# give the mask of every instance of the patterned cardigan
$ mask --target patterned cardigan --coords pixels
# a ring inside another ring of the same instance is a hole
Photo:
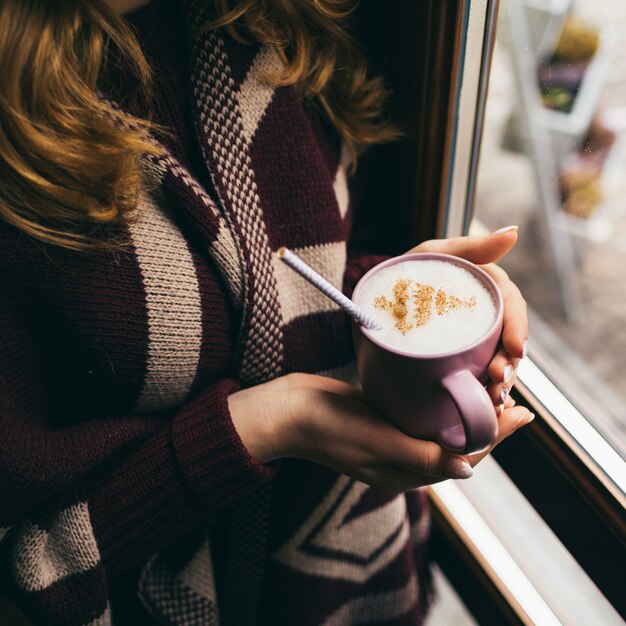
[[[198,158],[169,146],[162,157],[148,159],[137,219],[127,228],[128,247],[117,252],[77,253],[44,246],[0,224],[0,576],[3,592],[16,600],[36,624],[73,626],[133,623],[110,591],[122,575],[135,567],[139,573],[132,595],[141,598],[142,623],[243,626],[289,626],[363,624],[413,625],[420,622],[428,602],[428,574],[422,553],[428,530],[427,508],[419,491],[394,498],[312,463],[283,459],[279,468],[261,465],[248,455],[230,420],[226,399],[233,391],[297,370],[350,379],[354,375],[349,329],[344,313],[275,259],[276,248],[286,244],[345,291],[379,258],[347,251],[353,215],[348,193],[347,154],[326,124],[303,106],[292,88],[270,88],[262,78],[280,63],[272,48],[238,45],[221,32],[189,36],[190,112]],[[205,21],[203,7],[193,1],[186,3],[189,33]],[[164,33],[169,28],[166,2],[157,1],[147,9]],[[183,109],[162,90],[156,100]]]

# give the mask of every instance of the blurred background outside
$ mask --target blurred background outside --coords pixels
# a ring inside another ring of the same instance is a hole
[[[626,2],[620,0],[573,1],[569,0],[502,0],[486,108],[477,186],[475,222],[491,230],[510,224],[520,225],[520,239],[516,248],[502,263],[530,304],[530,349],[565,394],[569,396],[621,454],[625,456],[626,344],[626,44]]]
[[[490,75],[475,196],[475,216],[469,232],[482,232],[517,223],[520,228],[519,243],[501,264],[519,286],[529,305],[529,346],[532,358],[624,458],[626,452],[626,228],[626,1],[617,0],[500,0],[495,49]],[[479,465],[476,478],[485,473],[490,488],[496,491],[496,505],[480,511],[497,529],[508,529],[499,537],[514,554],[519,544],[521,562],[527,553],[526,571],[565,624],[614,623],[610,606],[600,611],[604,598],[521,495],[499,474],[495,463]],[[461,625],[472,626],[476,623],[441,573],[436,570],[439,598],[427,626]],[[460,486],[476,507],[482,506],[489,493],[478,482],[473,495],[470,483]],[[507,493],[508,508],[498,506],[498,493]],[[535,572],[528,562],[540,564]]]

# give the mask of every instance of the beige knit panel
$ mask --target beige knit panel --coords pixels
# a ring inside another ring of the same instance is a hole
[[[339,306],[311,285],[303,278],[274,256],[272,263],[283,315],[283,323],[288,323],[298,317],[326,311],[340,310]],[[339,242],[291,249],[293,252],[326,278],[335,286],[341,289],[344,275],[347,255],[345,242]]]
[[[157,157],[151,157],[144,162],[145,171],[149,187],[160,186],[164,175],[168,171],[179,179],[195,195],[205,208],[208,214],[212,215],[216,223],[216,237],[209,247],[209,251],[224,279],[231,296],[232,303],[237,311],[241,310],[243,303],[244,286],[242,261],[234,238],[229,226],[215,203],[205,190],[183,166],[157,142],[154,142],[165,152]]]
[[[19,532],[13,550],[13,557],[14,578],[18,585],[27,591],[40,591],[69,576],[90,570],[101,561],[90,521],[87,503],[83,502],[69,507],[59,513],[48,532],[27,521]]]
[[[431,520],[430,508],[427,506],[422,506],[421,513],[417,519],[413,521],[410,528],[411,538],[412,545],[423,545],[427,540],[430,532]],[[407,493],[407,497],[409,497],[413,494]]]
[[[149,336],[147,370],[143,387],[135,408],[140,411],[161,410],[178,406],[183,403],[195,378],[199,359],[202,336],[202,312],[198,280],[193,259],[184,236],[164,209],[168,204],[159,189],[150,194],[142,193],[139,204],[139,218],[129,228],[144,282]]]
[[[243,304],[244,291],[243,280],[243,269],[234,243],[232,234],[224,219],[220,217],[218,231],[215,240],[209,245],[209,250],[221,273],[232,297],[231,300],[236,310],[241,311]]]
[[[236,96],[240,108],[243,131],[247,141],[251,141],[265,112],[275,93],[275,87],[268,83],[267,76],[277,76],[284,67],[283,63],[275,49],[270,46],[263,46],[257,54]]]
[[[342,143],[341,155],[338,167],[335,176],[333,187],[340,214],[344,219],[348,211],[349,203],[348,173],[351,163],[351,155],[346,143]]]
[[[402,550],[409,540],[409,526],[405,496],[397,496],[384,505],[355,517],[348,519],[353,508],[369,486],[341,475],[323,501],[305,521],[288,542],[281,547],[274,556],[286,566],[309,574],[346,580],[357,583],[363,583],[386,567]]]
[[[110,608],[111,607],[107,606],[103,614],[87,624],[86,626],[111,626],[112,623],[111,618],[111,613]]]
[[[178,576],[179,581],[199,595],[217,605],[212,558],[209,541],[207,537],[199,549],[185,566]]]
[[[411,576],[405,585],[399,588],[384,592],[372,593],[355,598],[340,607],[324,621],[323,626],[344,626],[348,624],[355,624],[382,623],[403,616],[415,606],[418,600],[419,589],[417,580],[415,576]]]

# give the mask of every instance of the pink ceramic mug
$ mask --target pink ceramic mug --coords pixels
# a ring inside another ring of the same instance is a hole
[[[384,345],[365,328],[353,321],[353,335],[356,357],[362,388],[370,404],[405,433],[420,439],[432,440],[453,451],[468,454],[484,450],[495,442],[497,431],[497,418],[495,409],[485,387],[488,377],[487,368],[497,350],[502,330],[503,310],[502,296],[496,284],[488,274],[472,263],[450,255],[430,253],[413,253],[387,260],[370,270],[358,283],[352,297],[356,301],[361,287],[381,270],[394,264],[415,260],[438,260],[453,263],[469,271],[480,280],[492,294],[496,308],[496,318],[487,332],[478,341],[454,351],[440,354],[421,355],[402,351]]]

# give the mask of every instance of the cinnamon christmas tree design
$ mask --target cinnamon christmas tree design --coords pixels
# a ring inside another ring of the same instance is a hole
[[[376,297],[374,301],[374,306],[379,309],[389,311],[395,319],[395,327],[404,334],[414,328],[418,328],[427,325],[433,314],[444,315],[461,308],[473,309],[476,304],[476,297],[462,299],[441,289],[437,289],[431,285],[402,278],[396,281],[392,289],[393,301],[383,295]],[[413,319],[410,319],[407,304],[411,298],[414,305]]]

